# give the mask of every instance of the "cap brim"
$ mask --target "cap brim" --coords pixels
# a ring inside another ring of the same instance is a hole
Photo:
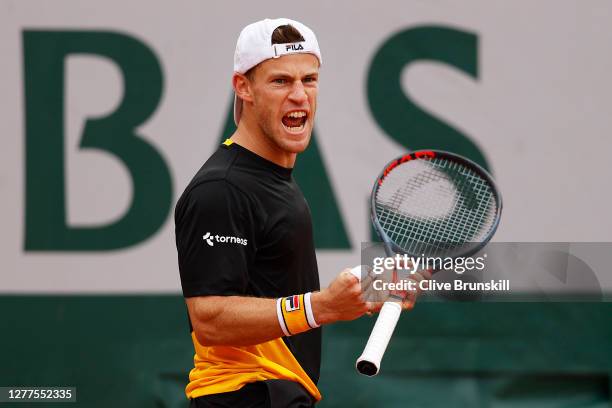
[[[238,125],[242,111],[243,102],[235,93],[234,102],[234,121],[236,125],[237,127]]]

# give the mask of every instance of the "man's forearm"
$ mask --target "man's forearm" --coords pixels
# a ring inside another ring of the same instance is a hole
[[[252,297],[234,296],[203,296],[186,299],[192,325],[198,341],[203,345],[217,345],[240,346],[258,344],[286,335],[280,324],[277,309],[277,300]],[[360,281],[347,268],[326,288],[318,292],[313,292],[310,298],[312,314],[316,324],[321,325],[343,320],[353,320],[370,311],[377,311],[379,307],[373,308],[363,300]],[[306,312],[304,310],[303,321],[286,321],[281,317],[289,333],[295,334],[314,326],[307,322]]]

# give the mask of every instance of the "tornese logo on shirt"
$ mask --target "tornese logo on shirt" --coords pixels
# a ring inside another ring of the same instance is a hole
[[[248,241],[247,239],[233,236],[227,236],[213,235],[208,231],[202,238],[210,247],[214,246],[214,242],[221,243],[234,243],[239,244],[245,246],[247,245]]]

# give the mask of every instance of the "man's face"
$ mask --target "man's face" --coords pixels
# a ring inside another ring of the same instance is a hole
[[[289,153],[300,153],[307,148],[313,127],[318,89],[318,81],[319,63],[317,58],[310,54],[294,54],[267,60],[258,65],[250,79],[253,100],[252,105],[255,120],[266,137],[282,150]]]

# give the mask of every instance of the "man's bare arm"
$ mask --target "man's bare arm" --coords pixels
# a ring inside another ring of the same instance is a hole
[[[204,296],[187,298],[186,301],[194,332],[199,343],[206,346],[218,345],[241,346],[257,344],[281,337],[283,333],[278,321],[276,307],[276,299],[270,299],[236,296]],[[353,320],[372,310],[372,306],[364,301],[361,295],[361,286],[358,279],[351,274],[347,268],[329,286],[321,291],[312,294],[311,300],[314,317],[318,324],[326,324],[341,320]]]
[[[195,335],[199,343],[206,346],[217,345],[225,345],[242,346],[261,343],[284,335],[278,322],[276,311],[276,300],[252,297],[232,296],[204,296],[187,298],[186,301]]]

